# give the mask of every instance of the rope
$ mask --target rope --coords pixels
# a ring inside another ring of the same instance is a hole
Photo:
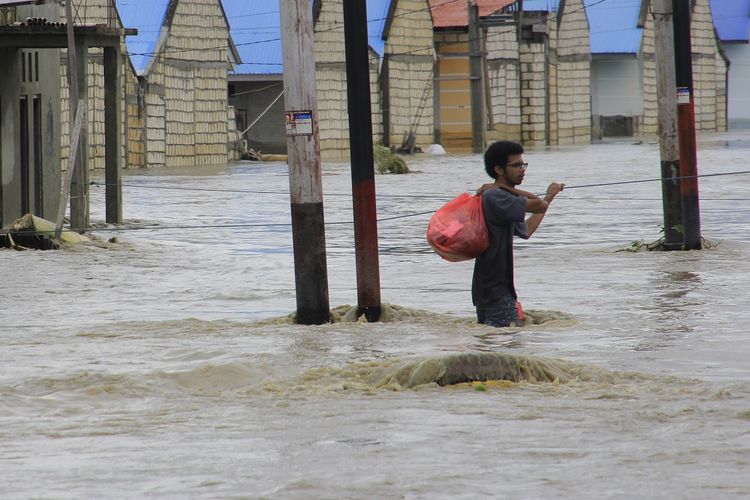
[[[565,186],[565,190],[597,187],[601,187],[642,183],[699,178],[750,174],[750,170],[727,172],[689,176],[679,176],[672,178],[654,178],[603,183],[599,183]],[[281,191],[276,192],[272,191],[266,191],[235,189],[211,188],[194,188],[174,186],[153,186],[142,184],[128,184],[122,183],[122,187],[132,187],[148,189],[175,190],[187,191],[208,192],[236,193],[255,194],[263,194],[287,196],[290,193]],[[379,198],[403,198],[426,199],[440,199],[432,195],[378,195]],[[112,186],[116,184],[91,181],[89,185],[100,187]],[[325,196],[351,196],[350,194],[340,193],[330,193]]]
[[[268,106],[246,129],[241,132],[240,136],[243,136],[267,113],[270,109],[281,97],[284,93],[284,89]]]
[[[237,228],[256,228],[291,227],[292,223],[260,223],[256,224],[242,223],[216,225],[184,225],[166,226],[132,227],[86,228],[71,228],[66,231],[81,232],[118,232],[152,230],[179,230]],[[582,185],[566,186],[565,190],[574,189],[609,186],[662,181],[667,180],[677,180],[704,177],[714,177],[732,175],[750,174],[750,169],[745,171],[727,172],[689,176],[681,176],[670,179],[656,178],[604,183],[595,183]],[[138,185],[129,186],[151,189],[166,189],[217,192],[285,195],[289,193],[222,189],[169,187]],[[376,222],[385,222],[435,213],[434,210],[430,210],[380,218]],[[47,235],[56,231],[15,231],[11,234],[26,235]],[[334,221],[325,223],[325,225],[335,225],[352,224],[352,221]],[[95,186],[105,186],[106,184],[93,181],[89,183]],[[397,197],[419,198],[415,195],[402,195]],[[422,196],[422,198],[436,199],[434,196]],[[748,201],[740,198],[733,201]]]
[[[255,224],[246,223],[212,224],[197,225],[151,226],[137,227],[118,227],[88,228],[84,229],[78,228],[71,228],[63,231],[82,233],[85,232],[122,232],[135,231],[158,230],[191,230],[198,229],[205,230],[205,229],[252,228],[291,227],[292,223],[259,223]],[[424,211],[426,212],[412,213],[396,216],[385,217],[378,219],[377,222],[383,222],[433,213],[435,211]],[[55,230],[45,231],[38,231],[22,230],[20,231],[13,231],[9,234],[16,235],[32,236],[35,235],[47,235],[54,234]],[[351,225],[354,221],[334,221],[325,223],[326,226],[337,225]]]
[[[745,174],[750,174],[750,170],[745,171],[729,172],[720,173],[695,175],[693,176],[679,176],[671,178],[656,178],[637,180],[612,182],[608,183],[599,183],[569,186],[565,186],[566,190],[571,189],[597,187],[620,185],[651,182],[678,180],[708,177]]]
[[[142,184],[126,184],[124,183],[120,186],[138,188],[162,190],[194,191],[199,192],[213,192],[228,193],[251,194],[261,194],[285,196],[289,196],[289,191],[264,191],[236,189],[212,188],[195,188],[175,186],[153,186]],[[431,199],[437,199],[432,195],[378,195],[379,198],[398,198]],[[103,183],[95,181],[90,181],[89,185],[98,187],[115,186],[118,184],[108,183]],[[327,193],[325,197],[341,197],[339,196],[351,197],[351,194],[341,193]]]

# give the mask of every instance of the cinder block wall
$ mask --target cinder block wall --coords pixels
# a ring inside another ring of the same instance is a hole
[[[487,57],[486,61],[492,117],[493,130],[489,131],[487,136],[488,140],[520,140],[521,130],[520,82],[519,77],[519,48],[516,29],[514,26],[499,26],[488,28],[486,38]]]
[[[79,89],[80,95],[87,94],[87,135],[89,162],[89,170],[103,169],[105,160],[104,119],[104,86],[103,49],[97,48],[89,48],[87,66],[87,89]],[[62,170],[66,168],[70,150],[69,124],[71,119],[69,111],[69,89],[67,77],[67,50],[61,50],[61,114],[62,128],[61,144]],[[107,8],[107,0],[82,0],[75,3],[74,14],[76,23],[91,24],[107,24],[114,12]],[[60,5],[60,19],[65,21],[65,7]],[[79,66],[83,62],[78,61]]]
[[[350,156],[346,69],[346,52],[343,19],[343,0],[323,0],[315,26],[316,91],[317,97],[319,134],[321,157],[327,160],[348,160]],[[382,132],[382,117],[380,107],[380,96],[378,84],[378,70],[379,64],[377,54],[369,50],[370,90],[373,131],[373,141],[377,143]]]
[[[123,120],[126,139],[123,143],[123,156],[127,150],[126,165],[130,167],[148,167],[217,164],[224,163],[228,160],[227,143],[227,47],[228,31],[218,0],[182,0],[177,4],[169,36],[158,58],[154,61],[146,83],[140,85],[127,58],[123,56],[124,93]],[[88,134],[90,169],[104,169],[104,83],[102,49],[90,49],[88,65]],[[77,6],[78,15],[84,24],[103,24],[116,22],[116,17],[109,8],[107,0],[82,0]],[[67,130],[69,117],[67,76],[65,67],[67,54],[63,50],[61,76],[63,91],[63,130]],[[69,153],[69,137],[62,135],[62,157],[66,160]],[[124,44],[121,53],[128,54]]]
[[[696,0],[693,10],[691,21],[691,29],[695,115],[696,131],[726,131],[726,87],[727,67],[719,51],[718,43],[715,34],[708,0]]]
[[[433,91],[434,63],[435,58],[433,36],[433,25],[427,0],[399,0],[388,33],[388,40],[385,49],[385,56],[388,60],[388,75],[387,90],[389,141],[390,145],[401,145],[406,132],[414,131],[417,145],[426,145],[433,142],[434,130]]]
[[[166,166],[223,164],[227,161],[227,74],[228,68],[227,41],[229,34],[219,3],[215,0],[181,0],[177,5],[169,35],[163,49],[152,70],[163,78],[166,155]]]
[[[521,85],[520,86],[522,122],[522,132],[521,141],[527,145],[545,145],[546,139],[546,124],[548,79],[547,66],[547,48],[544,43],[532,43],[522,42],[520,48]]]
[[[591,139],[591,62],[588,24],[581,0],[568,0],[565,4],[565,9],[560,20],[557,41],[557,78],[552,79],[558,82],[557,103],[558,120],[551,121],[558,123],[557,144],[588,144]]]

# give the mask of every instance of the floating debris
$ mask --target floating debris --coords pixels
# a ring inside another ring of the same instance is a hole
[[[16,220],[9,228],[0,231],[0,246],[20,250],[32,249],[47,250],[60,248],[60,243],[69,244],[87,243],[93,241],[88,236],[67,230],[61,231],[60,242],[55,240],[55,224],[49,221],[31,214],[27,214]]]

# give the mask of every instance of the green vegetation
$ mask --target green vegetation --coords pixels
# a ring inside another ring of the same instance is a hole
[[[398,174],[404,174],[410,172],[404,160],[399,156],[394,153],[387,147],[380,145],[375,145],[373,151],[378,173],[383,174],[387,173]]]

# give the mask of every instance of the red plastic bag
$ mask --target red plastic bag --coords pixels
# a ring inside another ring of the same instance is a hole
[[[430,219],[427,231],[427,240],[435,252],[448,261],[455,262],[472,259],[476,257],[486,250],[489,245],[489,237],[484,218],[481,196],[462,193],[439,209]]]

